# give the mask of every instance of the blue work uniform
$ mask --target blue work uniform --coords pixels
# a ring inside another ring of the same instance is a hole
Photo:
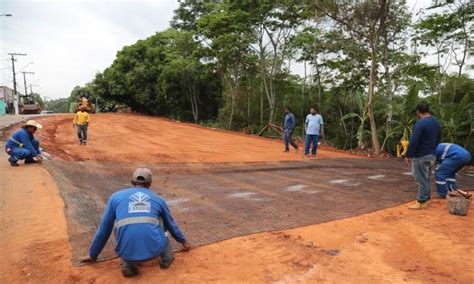
[[[163,221],[164,225],[178,243],[185,243],[185,238],[172,217],[169,209],[165,201],[155,193],[148,189],[143,187],[133,187],[113,193],[109,199],[105,209],[99,226],[89,251],[89,255],[94,259],[98,256],[109,238],[112,231],[115,227],[116,246],[115,251],[123,260],[134,261],[138,261],[147,260],[156,257],[162,253],[168,245],[168,240],[162,227],[159,222],[160,217]]]
[[[41,154],[40,145],[39,141],[35,139],[33,134],[29,134],[26,129],[22,128],[13,133],[5,145],[5,151],[10,155],[9,162],[17,162],[24,159],[27,161],[32,161],[34,156],[35,157]]]
[[[437,168],[435,172],[435,177],[438,194],[442,197],[446,196],[448,192],[448,189],[456,190],[456,172],[460,170],[464,166],[468,164],[471,160],[471,154],[467,150],[460,146],[456,144],[446,143],[442,143],[437,146],[436,153],[436,157],[440,164]]]

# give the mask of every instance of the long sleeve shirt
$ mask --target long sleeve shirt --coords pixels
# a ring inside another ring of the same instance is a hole
[[[455,159],[466,158],[470,160],[471,156],[471,154],[464,148],[456,144],[448,143],[442,143],[437,146],[436,153],[437,161],[441,162],[446,159]]]
[[[164,225],[175,239],[182,244],[185,240],[185,237],[176,224],[165,201],[155,193],[143,187],[134,187],[113,193],[108,201],[95,236],[89,251],[89,255],[94,258],[98,256],[102,250],[110,236],[115,226],[116,252],[122,259],[139,261],[149,259],[157,256],[164,250],[168,243],[168,239],[159,223],[159,218],[162,218]]]
[[[5,146],[5,148],[9,148],[13,149],[17,148],[22,147],[30,151],[32,157],[35,157],[42,153],[41,152],[39,148],[37,149],[33,146],[32,141],[34,141],[35,140],[34,135],[28,133],[26,129],[22,128],[13,133],[11,137],[7,142]]]
[[[420,119],[416,122],[414,126],[412,135],[411,135],[406,156],[406,157],[411,158],[415,158],[422,157],[428,155],[436,155],[436,150],[437,146],[441,141],[441,128],[440,124],[436,118],[431,116]]]
[[[296,120],[294,114],[290,112],[289,112],[285,115],[284,119],[284,123],[283,124],[284,130],[289,130],[293,129],[296,125]]]

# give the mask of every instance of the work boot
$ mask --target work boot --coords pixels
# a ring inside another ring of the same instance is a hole
[[[169,268],[174,260],[174,258],[173,256],[170,260],[164,261],[160,260],[160,268],[165,269]]]
[[[446,199],[446,196],[435,196],[431,198],[436,199],[442,200],[440,199]]]
[[[124,277],[130,278],[131,277],[137,276],[139,273],[137,265],[123,262],[121,264],[121,271]]]
[[[39,162],[32,159],[27,159],[29,160],[25,160],[25,164],[32,164],[37,163]]]
[[[415,202],[415,203],[409,206],[408,205],[408,209],[415,210],[420,210],[429,208],[429,201],[428,201],[421,203],[418,201]]]

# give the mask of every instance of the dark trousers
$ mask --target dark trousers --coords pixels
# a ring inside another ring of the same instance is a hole
[[[160,254],[160,265],[162,266],[169,267],[174,258],[173,250],[169,241],[168,244],[165,248],[165,250],[161,253]],[[149,260],[134,261],[122,259],[121,266],[122,270],[127,269],[132,270],[136,270],[138,264],[148,261]],[[159,222],[165,233],[167,234],[167,229],[162,218],[159,218]]]
[[[293,130],[291,130],[287,129],[289,130],[284,130],[284,134],[285,148],[286,151],[289,151],[289,144],[290,144],[296,149],[298,149],[298,145],[294,142],[292,135],[293,137]]]
[[[314,156],[316,155],[317,151],[318,144],[319,140],[319,135],[313,135],[307,134],[305,140],[305,155],[309,155],[309,150],[312,142],[313,145],[311,150],[311,154]]]
[[[79,139],[81,143],[83,142],[87,142],[87,133],[88,125],[86,124],[82,125],[77,125],[76,128],[77,134]]]

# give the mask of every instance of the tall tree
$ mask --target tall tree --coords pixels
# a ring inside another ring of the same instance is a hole
[[[380,155],[381,149],[378,136],[374,112],[375,89],[377,81],[378,59],[379,48],[381,43],[381,38],[387,28],[388,21],[392,17],[391,14],[395,12],[394,5],[400,5],[399,1],[391,0],[381,0],[373,1],[368,0],[360,2],[358,1],[353,2],[349,1],[340,3],[333,2],[327,3],[314,1],[314,4],[317,10],[334,20],[337,23],[357,41],[361,44],[369,46],[370,56],[370,68],[367,105],[370,125],[373,151],[375,155]]]

